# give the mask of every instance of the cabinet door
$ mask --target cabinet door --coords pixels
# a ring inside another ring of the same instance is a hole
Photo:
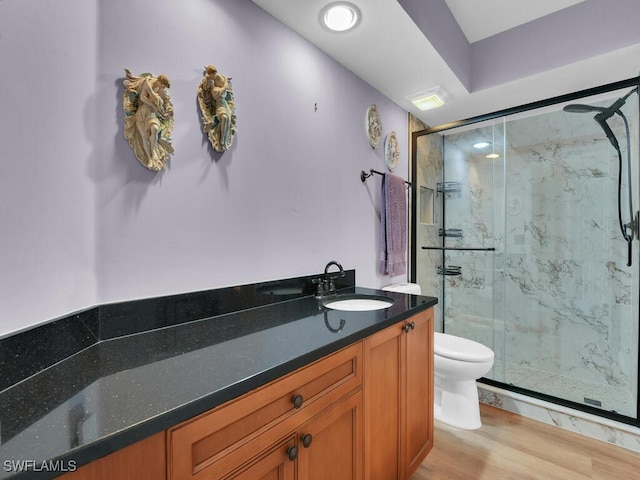
[[[167,441],[168,480],[209,480],[222,478],[262,452],[337,401],[356,390],[361,389],[362,377],[362,343],[357,343],[350,346],[214,409],[168,430]]]
[[[403,342],[405,333],[399,323],[381,331],[365,339],[364,347],[364,404],[365,408],[364,421],[364,455],[365,459],[364,476],[367,480],[390,480],[400,478],[400,450],[401,446],[400,423],[401,390],[404,382],[401,373],[401,366],[404,362],[404,353]]]
[[[334,405],[301,427],[298,431],[298,478],[308,480],[362,480],[362,391],[359,391]]]
[[[433,446],[433,308],[409,318],[410,329],[405,336],[406,346],[406,382],[407,386],[404,405],[405,411],[404,419],[405,423],[405,460],[404,464],[405,468],[403,478],[409,478],[421,464]]]
[[[115,479],[122,480],[166,480],[165,431],[156,434],[81,467],[77,470],[63,475],[57,478],[67,480],[111,480]]]
[[[295,480],[295,458],[290,458],[289,450],[295,447],[295,437],[291,437],[285,439],[259,458],[248,467],[237,473],[232,474],[225,478],[225,480]]]
[[[364,360],[365,364],[364,381],[364,437],[365,478],[372,480],[383,480],[408,479],[424,459],[432,447],[433,431],[433,320],[432,308],[367,338],[364,344]]]

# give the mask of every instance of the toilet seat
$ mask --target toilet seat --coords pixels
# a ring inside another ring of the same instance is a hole
[[[470,362],[488,362],[494,360],[494,352],[489,348],[477,342],[467,339],[442,333],[434,332],[434,354],[443,357],[455,360]]]

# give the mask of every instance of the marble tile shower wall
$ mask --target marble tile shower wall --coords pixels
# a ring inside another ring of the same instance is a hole
[[[626,244],[621,238],[617,215],[617,155],[590,115],[573,115],[558,111],[445,136],[445,181],[461,182],[461,195],[445,199],[445,228],[460,228],[464,238],[446,239],[449,246],[496,247],[495,253],[448,251],[446,263],[462,267],[462,275],[445,277],[445,331],[481,341],[495,349],[497,361],[490,378],[581,403],[601,402],[601,408],[636,417],[635,396],[637,378],[638,312],[638,242],[634,247],[633,267],[626,267],[627,255]],[[493,160],[468,148],[479,136],[494,137],[498,158]],[[613,125],[619,138],[624,139],[623,124]],[[638,158],[635,137],[633,158]],[[637,138],[637,124],[631,128]]]
[[[433,208],[433,217],[431,223],[417,222],[416,229],[416,265],[416,282],[421,286],[422,294],[442,298],[442,277],[437,274],[437,269],[442,263],[442,252],[434,250],[423,250],[421,246],[441,246],[441,239],[438,232],[442,227],[442,208],[443,196],[437,193],[437,184],[443,180],[443,162],[442,137],[437,134],[418,137],[416,146],[417,160],[417,185],[422,189],[430,189],[434,196]],[[443,332],[442,311],[441,301],[434,308],[434,327],[436,331]],[[418,209],[425,207],[418,201]],[[418,219],[422,218],[422,212],[418,211]]]

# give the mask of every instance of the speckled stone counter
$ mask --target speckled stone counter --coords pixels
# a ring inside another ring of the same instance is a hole
[[[63,319],[59,326],[63,332],[62,338],[47,325],[39,338],[37,332],[21,333],[22,341],[12,338],[0,340],[0,364],[3,372],[14,365],[19,372],[3,373],[4,389],[0,393],[0,478],[21,477],[14,462],[33,461],[37,472],[26,473],[31,478],[53,478],[64,468],[80,466],[219,405],[436,304],[438,299],[348,286],[339,289],[339,295],[352,293],[384,295],[396,301],[389,309],[364,312],[349,312],[326,309],[308,290],[309,277],[285,281],[199,293],[201,302],[189,302],[189,294],[122,304],[102,312],[89,312],[77,320],[75,329],[71,320]],[[39,351],[39,372],[29,372],[31,361],[24,362],[32,350]],[[57,473],[41,469],[41,462],[57,462]],[[253,294],[265,285],[272,290],[262,298]],[[67,346],[45,346],[47,342],[66,342]],[[349,277],[355,282],[355,272],[351,271]],[[77,331],[87,328],[88,336]],[[229,296],[236,296],[238,301],[230,301]],[[225,311],[213,316],[206,313]],[[291,288],[292,281],[300,287]]]

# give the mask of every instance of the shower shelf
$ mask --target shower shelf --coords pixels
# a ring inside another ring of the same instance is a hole
[[[462,266],[457,266],[449,265],[451,266],[444,267],[440,266],[437,268],[437,272],[439,275],[454,276],[458,276],[462,274],[461,270]]]
[[[463,233],[462,229],[450,228],[452,229],[439,229],[439,236],[442,237],[462,238],[463,237]]]
[[[482,248],[464,247],[435,247],[423,246],[422,249],[427,250],[438,250],[442,251],[444,250],[465,251],[495,251],[495,247]]]
[[[459,197],[461,196],[462,184],[458,182],[438,182],[437,185],[437,192],[445,194],[455,194]]]

